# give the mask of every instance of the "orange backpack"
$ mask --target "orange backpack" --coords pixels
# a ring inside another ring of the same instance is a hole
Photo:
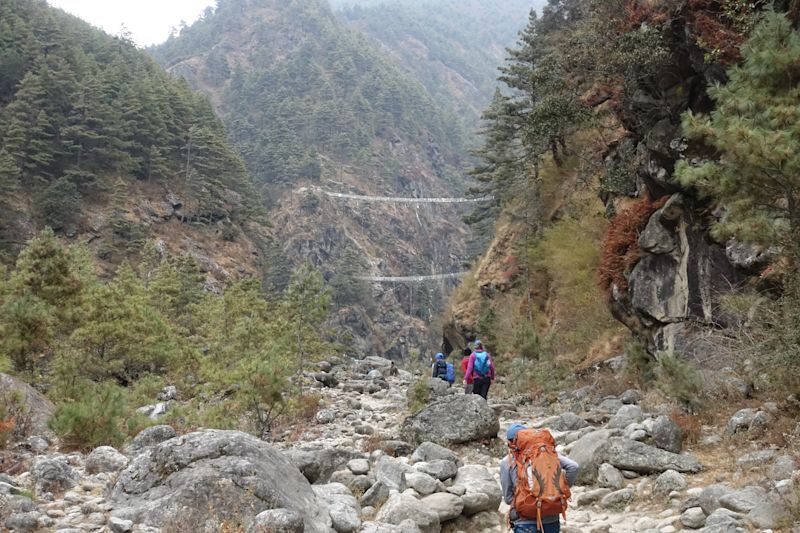
[[[548,429],[525,429],[518,432],[515,440],[509,450],[509,465],[516,464],[517,476],[513,504],[514,509],[520,518],[537,521],[538,528],[543,531],[542,516],[562,515],[566,520],[567,501],[572,495],[555,448],[555,440]]]

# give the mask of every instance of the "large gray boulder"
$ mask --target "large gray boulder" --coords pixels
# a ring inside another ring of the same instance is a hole
[[[562,432],[579,430],[589,426],[589,424],[586,420],[575,414],[569,411],[568,411],[558,415],[549,417],[534,424],[534,427],[543,427],[555,431]]]
[[[413,521],[422,533],[438,533],[440,530],[440,523],[438,515],[436,512],[426,507],[422,501],[418,500],[412,496],[400,493],[395,493],[389,499],[381,508],[376,517],[376,521],[391,524],[398,525],[409,519]]]
[[[477,395],[458,395],[432,403],[416,414],[411,416],[404,421],[401,430],[401,435],[404,439],[414,442],[430,441],[443,445],[455,444],[496,437],[499,430],[499,419],[494,411],[483,398]]]
[[[285,509],[273,509],[262,512],[256,516],[251,532],[254,533],[262,531],[268,531],[272,533],[304,533],[304,524],[302,515],[296,511]]]
[[[316,497],[309,483],[298,470],[285,456],[268,444],[250,435],[236,431],[204,430],[177,437],[158,444],[137,457],[118,477],[108,498],[115,508],[114,515],[141,524],[167,529],[177,524],[193,526],[198,533],[216,531],[220,521],[234,518],[247,529],[253,527],[256,516],[266,510],[283,508],[303,515],[304,531],[311,533],[330,533],[331,521],[326,505]]]
[[[437,513],[440,522],[444,522],[452,520],[460,516],[464,508],[464,503],[460,497],[446,492],[441,492],[426,497],[421,500],[424,505],[429,509]]]
[[[683,454],[676,454],[636,441],[624,438],[612,437],[603,447],[599,454],[609,463],[621,470],[627,470],[643,474],[659,473],[671,470],[683,473],[696,473],[702,470],[702,464],[694,457]]]

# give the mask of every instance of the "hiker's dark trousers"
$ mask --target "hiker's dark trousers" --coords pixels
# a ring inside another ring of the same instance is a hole
[[[478,377],[474,379],[473,386],[473,394],[479,395],[485,399],[487,399],[488,393],[491,383],[491,379],[488,377]]]

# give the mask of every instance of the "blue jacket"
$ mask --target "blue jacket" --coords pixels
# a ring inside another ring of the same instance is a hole
[[[516,517],[516,513],[513,508],[513,502],[516,482],[517,480],[517,469],[516,464],[509,465],[509,458],[507,455],[500,463],[500,481],[505,503],[512,506],[510,519],[517,524],[536,524],[536,520],[521,520]],[[579,464],[565,456],[558,454],[561,466],[564,471],[568,484],[572,487],[577,477],[579,469]],[[542,516],[542,524],[555,523],[559,521],[559,515],[553,515],[551,516]]]

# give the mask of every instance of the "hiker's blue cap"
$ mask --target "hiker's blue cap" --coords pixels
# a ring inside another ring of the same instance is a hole
[[[523,424],[515,423],[508,428],[506,436],[508,441],[513,440],[516,438],[518,432],[527,428]]]
[[[443,353],[437,353],[435,357],[437,358],[435,359],[443,359],[444,357]]]

